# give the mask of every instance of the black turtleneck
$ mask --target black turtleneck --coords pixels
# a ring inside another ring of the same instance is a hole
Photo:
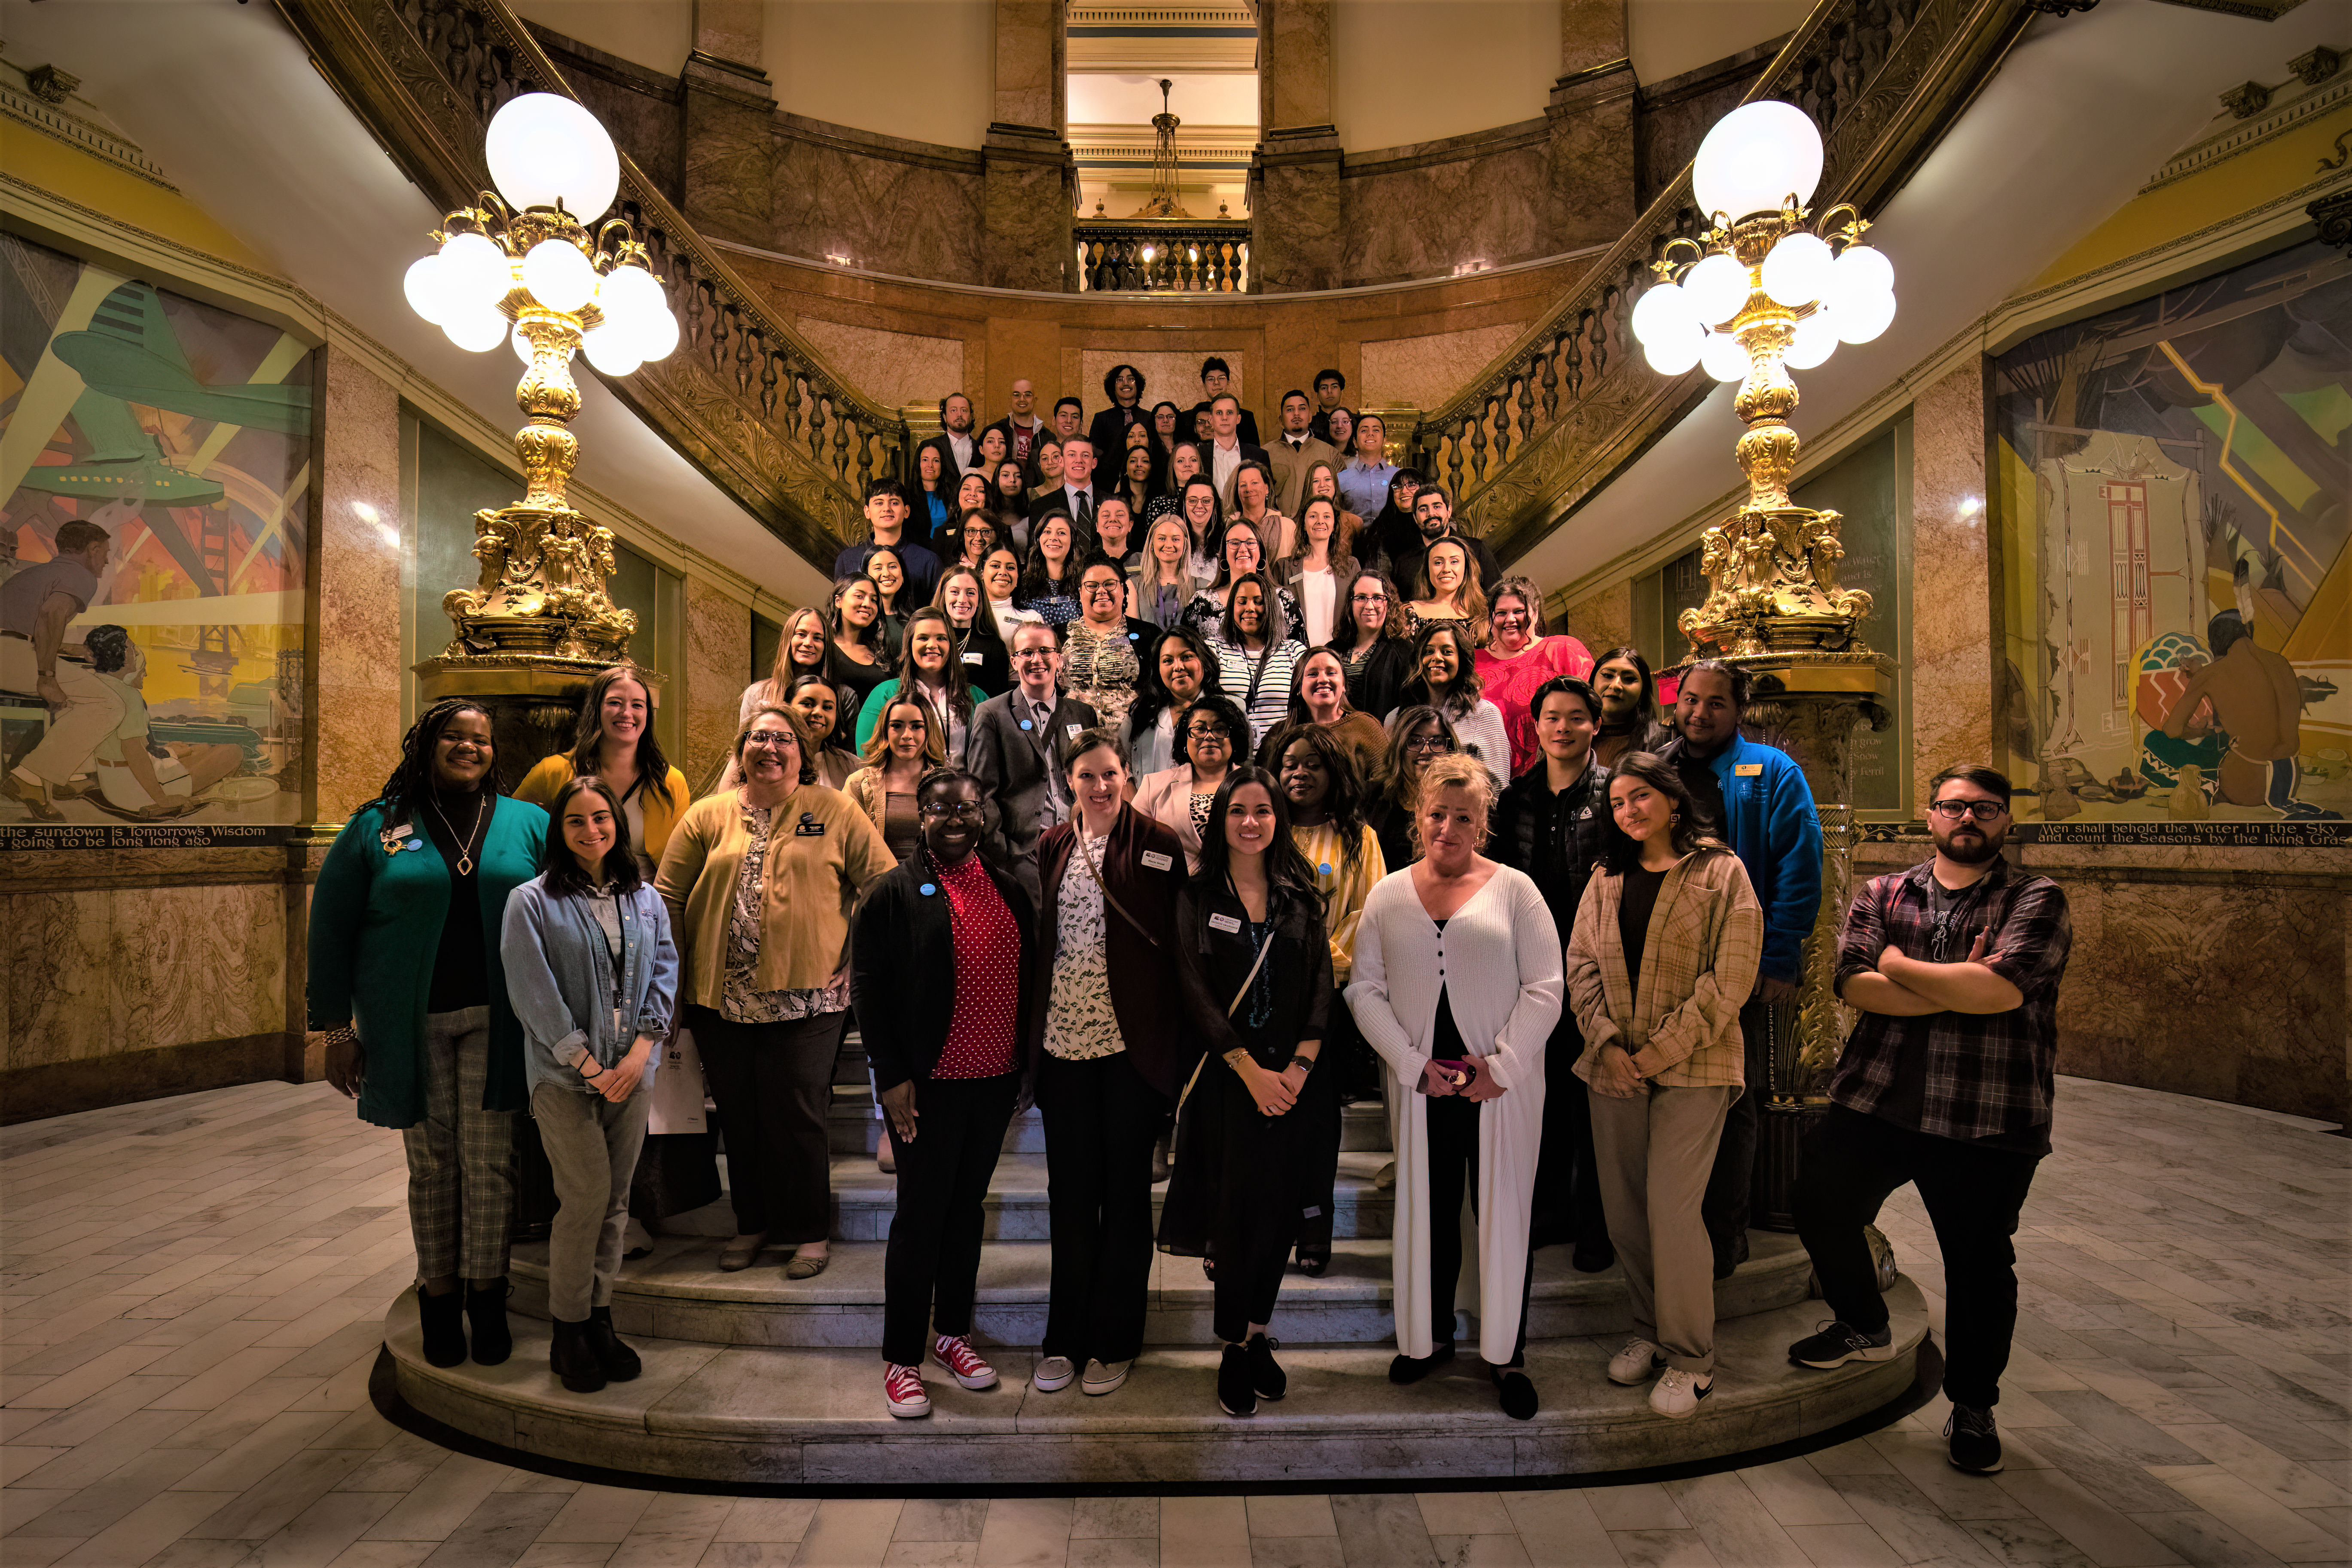
[[[416,811],[444,860],[452,886],[449,910],[441,930],[428,995],[428,1013],[443,1013],[488,1005],[490,1000],[487,963],[488,935],[480,909],[479,862],[487,842],[496,796],[480,788],[458,793],[436,789],[430,800]],[[458,868],[461,850],[470,842],[473,869],[461,875]]]

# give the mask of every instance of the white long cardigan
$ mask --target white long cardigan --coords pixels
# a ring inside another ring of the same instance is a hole
[[[1431,1225],[1458,1223],[1456,1215],[1431,1215],[1426,1176],[1428,1152],[1424,1100],[1415,1089],[1428,1060],[1439,992],[1444,987],[1465,1046],[1508,1092],[1481,1105],[1477,1203],[1480,1354],[1496,1365],[1509,1362],[1517,1343],[1546,1087],[1544,1053],[1563,1003],[1563,949],[1554,922],[1535,884],[1520,871],[1498,866],[1490,880],[1451,918],[1442,937],[1414,889],[1410,868],[1386,876],[1369,895],[1359,927],[1353,973],[1345,995],[1359,1026],[1388,1067],[1397,1171],[1392,1289],[1399,1350],[1415,1358],[1432,1354],[1436,1326],[1430,1321],[1429,1283]]]

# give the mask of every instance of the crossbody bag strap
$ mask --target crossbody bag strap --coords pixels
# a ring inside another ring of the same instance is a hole
[[[1156,949],[1159,945],[1157,940],[1111,893],[1102,874],[1087,853],[1082,830],[1073,822],[1073,847],[1076,858],[1079,859],[1096,883],[1105,901],[1140,935]],[[1108,837],[1103,841],[1108,854]]]
[[[1245,996],[1264,965],[1266,956],[1275,940],[1275,934],[1269,919],[1266,939],[1258,949],[1256,958],[1226,1009],[1226,1016],[1230,1018],[1237,1008],[1240,1001]]]

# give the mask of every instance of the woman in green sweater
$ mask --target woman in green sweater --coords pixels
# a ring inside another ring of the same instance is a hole
[[[521,1028],[509,1005],[498,946],[508,894],[537,875],[548,819],[541,807],[501,796],[495,780],[490,714],[478,704],[456,698],[434,705],[411,728],[381,797],[361,807],[337,837],[320,868],[310,911],[308,987],[310,1028],[327,1032],[326,1075],[368,1122],[404,1131],[425,1355],[433,1365],[456,1365],[470,1353],[482,1365],[504,1362],[512,1348],[504,1310],[513,1206],[513,1114],[527,1103]]]

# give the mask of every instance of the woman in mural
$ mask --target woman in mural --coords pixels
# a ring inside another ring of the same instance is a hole
[[[107,625],[90,627],[81,639],[98,683],[121,703],[122,718],[91,754],[103,802],[118,814],[151,819],[194,811],[205,792],[245,764],[244,748],[225,742],[188,744],[157,756],[152,739],[148,709],[142,689],[147,671],[146,655],[123,626]]]
[[[510,1004],[498,942],[509,895],[539,874],[549,818],[539,806],[501,796],[495,780],[491,714],[477,703],[457,698],[434,704],[406,732],[400,758],[378,797],[361,807],[337,836],[320,867],[310,914],[307,992],[310,1027],[326,1033],[325,1073],[336,1090],[356,1100],[362,1121],[403,1131],[424,1353],[434,1366],[455,1366],[470,1353],[478,1364],[499,1364],[511,1352],[506,1279],[515,1199],[513,1117],[527,1102],[522,1030]]]

